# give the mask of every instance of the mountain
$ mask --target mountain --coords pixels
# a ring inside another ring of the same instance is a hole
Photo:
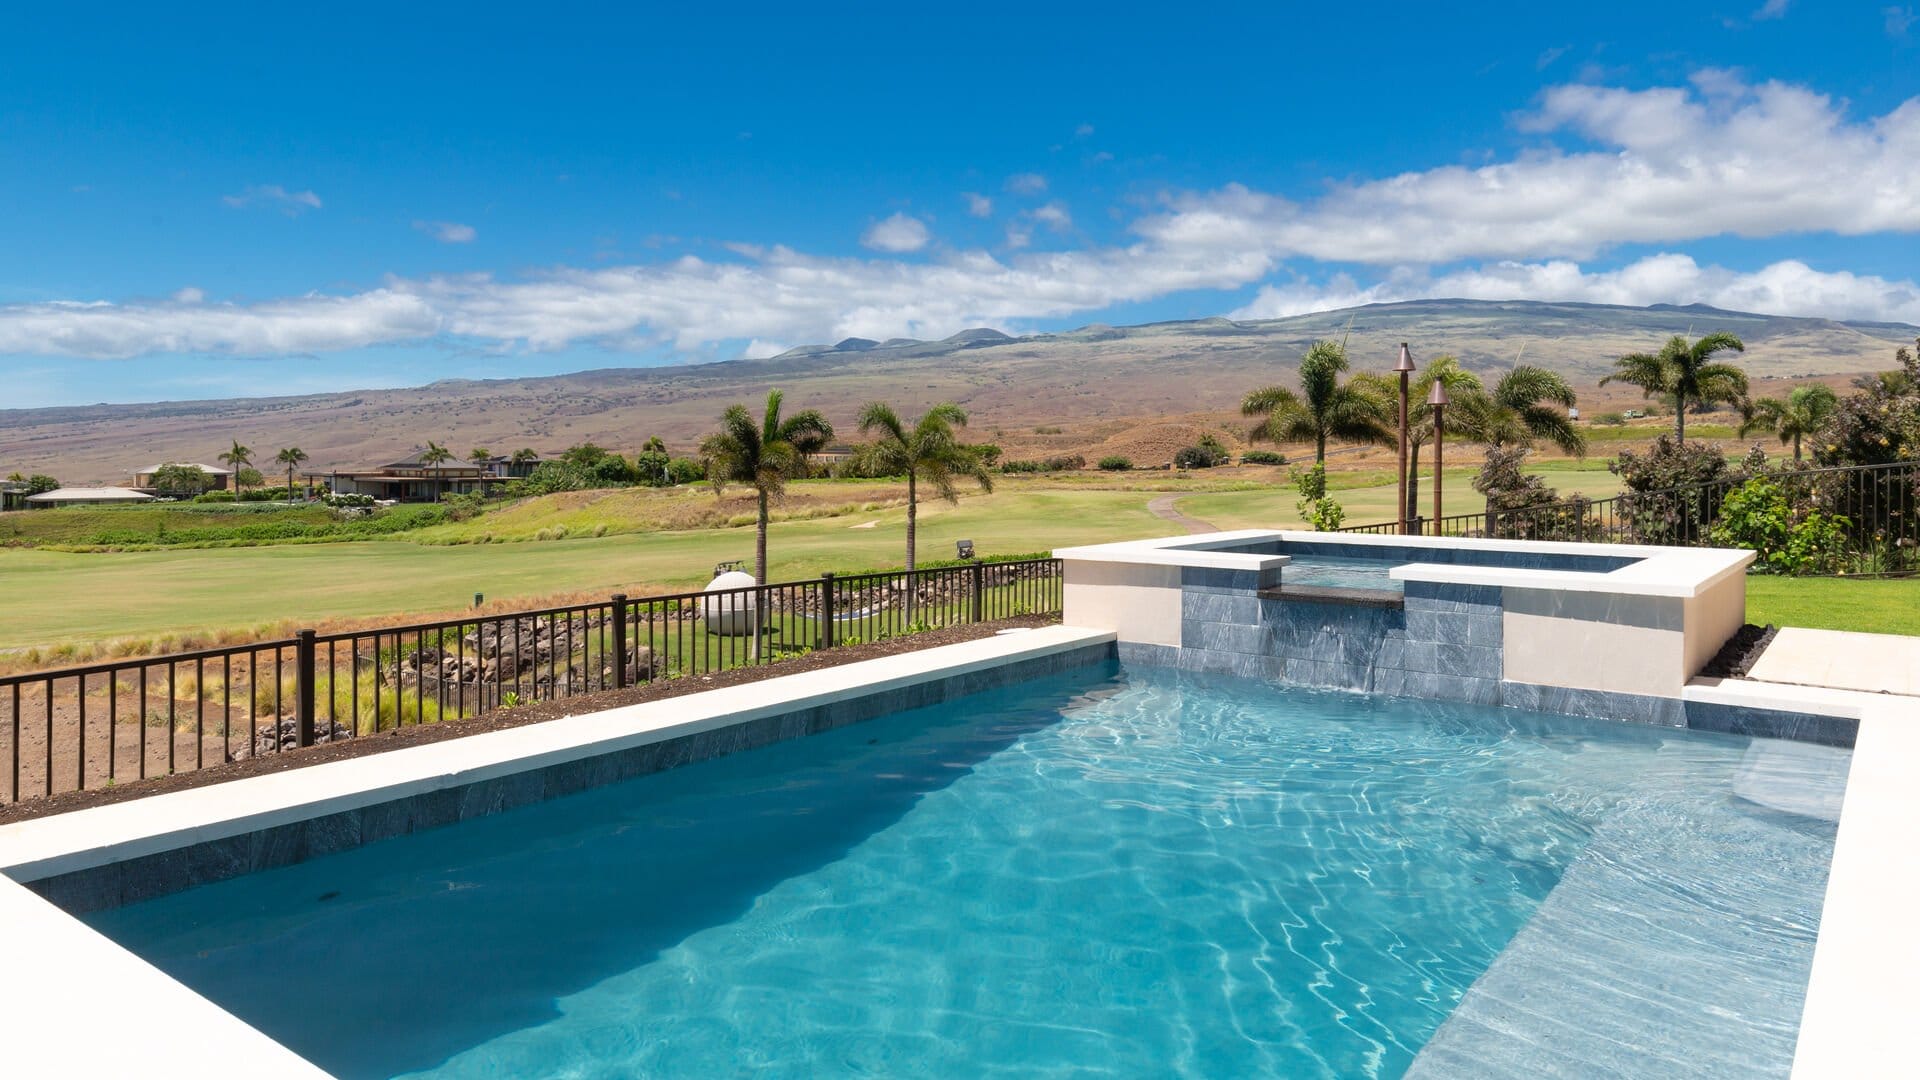
[[[847,339],[833,345],[799,347],[769,358],[676,367],[610,368],[542,378],[442,381],[424,387],[287,397],[0,410],[0,472],[48,472],[69,483],[124,483],[129,469],[160,459],[208,460],[234,437],[266,453],[297,444],[311,455],[313,469],[348,468],[391,460],[432,438],[462,453],[474,446],[554,452],[587,440],[629,452],[653,434],[687,452],[730,402],[759,400],[775,384],[786,391],[790,408],[819,407],[848,434],[860,403],[882,397],[908,413],[948,399],[969,409],[975,436],[1000,442],[1011,455],[1085,451],[1131,428],[1166,421],[1238,425],[1237,403],[1254,386],[1291,381],[1300,355],[1315,339],[1345,337],[1356,369],[1387,370],[1404,340],[1419,363],[1450,352],[1472,369],[1495,375],[1518,360],[1559,370],[1575,382],[1587,410],[1630,407],[1640,399],[1633,388],[1593,386],[1621,353],[1656,349],[1670,335],[1729,330],[1749,346],[1740,363],[1759,380],[1820,378],[1842,386],[1848,373],[1890,368],[1895,348],[1920,336],[1920,326],[1754,315],[1697,306],[1628,307],[1591,304],[1433,299],[1245,322],[1217,318],[1122,327],[1095,324],[1072,331],[1016,337],[980,327],[939,341]]]

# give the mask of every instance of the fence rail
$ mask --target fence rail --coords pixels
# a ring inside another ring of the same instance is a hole
[[[503,708],[778,661],[815,650],[875,641],[935,628],[1061,611],[1060,561],[1041,559],[837,576],[732,589],[640,597],[616,595],[594,603],[321,634],[306,629],[289,638],[0,677],[0,742],[5,745],[2,803],[178,772],[417,724],[473,716]]]
[[[1920,569],[1920,461],[1878,465],[1791,469],[1657,491],[1629,492],[1596,501],[1578,497],[1518,510],[1472,513],[1409,521],[1406,533],[1414,535],[1627,543],[1661,546],[1700,546],[1712,544],[1726,496],[1750,480],[1765,479],[1780,487],[1791,505],[1844,516],[1849,573],[1891,573]],[[1338,532],[1396,535],[1403,531],[1398,521],[1345,527]]]

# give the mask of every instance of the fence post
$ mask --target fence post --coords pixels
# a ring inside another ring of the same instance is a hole
[[[984,621],[984,575],[982,563],[976,560],[970,563],[971,599],[971,622],[976,623]]]
[[[611,599],[613,610],[613,635],[615,643],[614,672],[615,689],[625,689],[628,684],[627,651],[627,596],[623,594],[614,594]]]
[[[821,593],[820,614],[820,622],[817,636],[820,648],[832,648],[835,643],[835,576],[833,572],[822,572],[820,586]]]
[[[297,745],[301,747],[313,746],[316,740],[315,706],[316,674],[316,630],[302,629],[296,635],[296,707]]]

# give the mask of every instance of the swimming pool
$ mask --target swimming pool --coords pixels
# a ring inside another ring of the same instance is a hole
[[[1119,1075],[1390,1076],[1402,1071],[1599,837],[1655,829],[1691,885],[1653,865],[1646,874],[1670,902],[1724,905],[1716,880],[1766,917],[1740,920],[1746,944],[1804,986],[1833,828],[1812,807],[1839,751],[1805,765],[1774,763],[1762,803],[1751,799],[1753,740],[1465,706],[1274,688],[1250,681],[1108,666],[1060,675],[88,916],[89,923],[337,1075],[973,1075],[1070,1071]],[[1746,1041],[1792,1033],[1799,1002],[1789,994],[1706,1024]],[[1678,969],[1713,964],[1713,956],[1669,956]],[[1606,917],[1633,933],[1643,912]],[[1752,843],[1687,843],[1737,833]]]

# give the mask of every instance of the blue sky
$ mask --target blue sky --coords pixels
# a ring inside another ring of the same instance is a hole
[[[500,14],[428,5],[44,9],[11,15],[0,61],[0,407],[313,391],[757,355],[845,335],[939,337],[974,324],[1016,331],[1226,314],[1248,319],[1426,294],[1714,304],[1758,310],[1920,322],[1913,252],[1920,211],[1920,22],[1906,4],[1745,0],[1731,4],[1475,5],[1472,18],[1426,4],[1127,8],[1050,14],[1039,5],[694,12],[553,4]]]

